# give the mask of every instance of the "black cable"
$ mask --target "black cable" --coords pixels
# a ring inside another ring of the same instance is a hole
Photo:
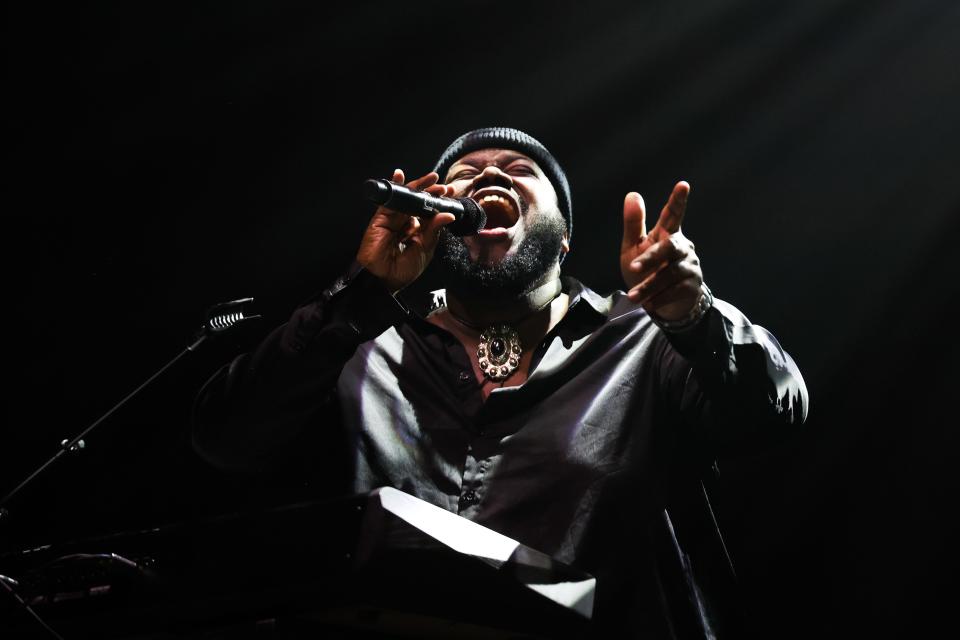
[[[0,583],[6,591],[16,601],[20,608],[27,612],[31,618],[47,632],[49,636],[58,640],[66,640],[44,621],[32,608],[29,604],[20,597],[8,582],[10,579],[5,576],[0,575]]]

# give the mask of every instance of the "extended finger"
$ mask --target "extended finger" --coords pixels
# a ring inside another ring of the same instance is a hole
[[[623,235],[621,252],[626,251],[642,241],[647,236],[645,221],[645,205],[643,199],[639,193],[631,192],[625,196],[623,211]]]
[[[684,181],[680,181],[675,185],[667,203],[662,210],[658,219],[656,226],[670,233],[675,233],[679,231],[685,214],[687,202],[690,190],[690,185]]]
[[[404,172],[398,168],[394,170],[392,178],[392,182],[396,184],[403,184],[405,179]]]

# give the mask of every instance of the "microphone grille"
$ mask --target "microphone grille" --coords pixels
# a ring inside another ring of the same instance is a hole
[[[461,236],[474,235],[485,227],[487,219],[486,214],[480,206],[471,198],[464,197],[456,200],[462,204],[465,214],[445,227],[456,236]]]

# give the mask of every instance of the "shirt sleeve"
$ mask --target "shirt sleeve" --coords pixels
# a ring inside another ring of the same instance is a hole
[[[254,351],[240,355],[214,375],[202,388],[194,405],[193,422],[193,445],[203,458],[221,468],[252,469],[266,467],[309,426],[320,426],[324,421],[323,410],[330,407],[335,385],[342,369],[361,343],[373,339],[388,328],[405,320],[409,311],[382,286],[377,278],[355,265],[348,272],[313,300],[297,309],[286,323],[274,330]]]
[[[666,334],[672,349],[666,350],[665,363],[681,421],[698,443],[705,446],[710,455],[743,453],[768,446],[784,439],[806,420],[809,404],[808,390],[796,363],[768,330],[752,323],[733,305],[718,299],[699,324],[690,331]]]

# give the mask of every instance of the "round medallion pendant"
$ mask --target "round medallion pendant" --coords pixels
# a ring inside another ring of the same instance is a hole
[[[504,324],[490,326],[481,333],[480,340],[477,351],[478,363],[486,378],[497,382],[505,380],[518,368],[522,350],[519,335],[515,329]]]

